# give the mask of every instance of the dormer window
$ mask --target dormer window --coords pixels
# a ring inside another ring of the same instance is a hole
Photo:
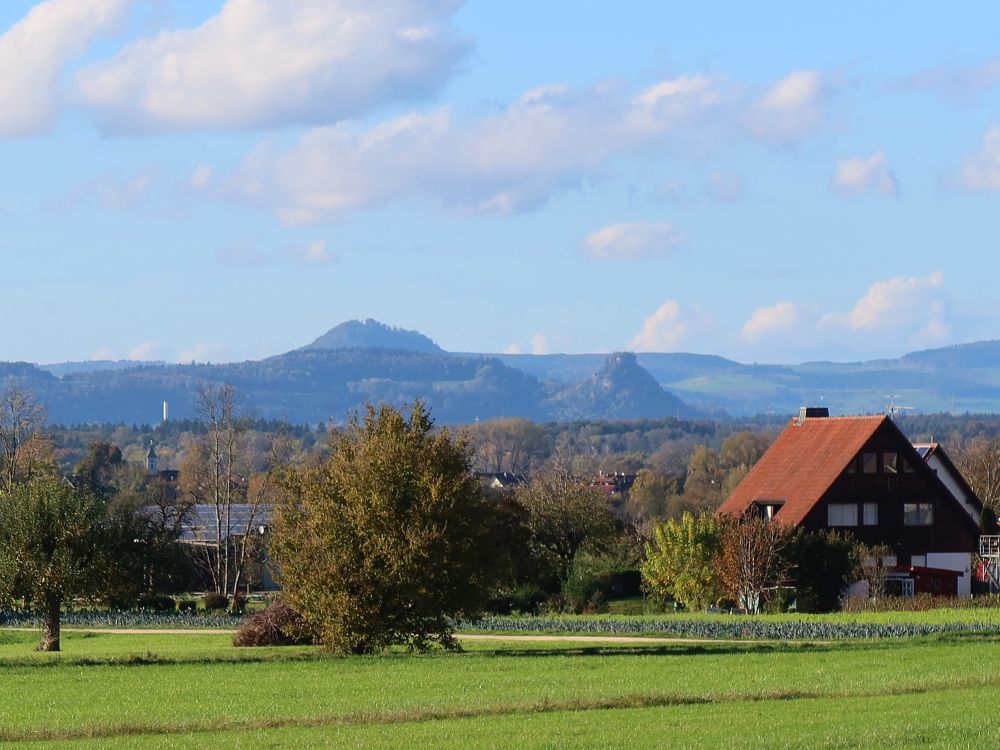
[[[754,508],[758,515],[766,521],[770,522],[780,510],[785,501],[774,501],[766,500],[764,501],[758,501],[754,503]]]

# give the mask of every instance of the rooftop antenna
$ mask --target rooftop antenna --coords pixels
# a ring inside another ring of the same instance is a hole
[[[900,396],[896,394],[888,394],[884,397],[889,400],[889,404],[885,407],[885,411],[891,420],[894,420],[896,415],[901,412],[914,410],[914,406],[900,405],[895,402]]]

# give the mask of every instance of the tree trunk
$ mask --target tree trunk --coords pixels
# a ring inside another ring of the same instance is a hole
[[[45,600],[45,606],[42,638],[39,645],[39,651],[46,652],[55,652],[60,651],[60,620],[61,598],[55,595],[49,595]]]

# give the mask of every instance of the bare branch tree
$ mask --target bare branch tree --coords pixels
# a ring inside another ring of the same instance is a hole
[[[4,488],[10,488],[19,480],[29,479],[34,471],[35,463],[33,451],[28,453],[27,461],[19,460],[25,458],[25,447],[31,444],[35,438],[40,436],[44,429],[47,415],[44,406],[37,402],[30,391],[8,384],[0,394],[0,451],[2,451],[2,480]]]
[[[777,523],[770,523],[760,517],[747,516],[729,525],[723,534],[722,551],[719,563],[721,576],[727,590],[747,613],[756,614],[769,594],[785,585],[789,569],[789,565],[784,553],[791,539],[791,530]]]

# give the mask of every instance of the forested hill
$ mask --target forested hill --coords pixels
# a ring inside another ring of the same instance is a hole
[[[177,419],[191,416],[199,382],[229,382],[235,386],[242,399],[262,417],[298,423],[339,422],[367,401],[403,404],[419,398],[428,402],[436,419],[444,423],[464,423],[501,416],[521,416],[539,421],[566,418],[592,418],[600,416],[627,419],[655,416],[697,416],[703,414],[667,395],[651,376],[635,365],[599,391],[547,384],[492,357],[373,348],[322,349],[312,347],[261,360],[228,364],[140,365],[129,369],[71,373],[59,378],[33,365],[22,363],[0,364],[0,378],[30,390],[46,403],[51,421],[69,424],[92,422],[154,423],[160,419],[162,400],[169,401],[171,415]]]
[[[816,362],[786,365],[744,364],[718,356],[684,353],[510,355],[444,353],[427,335],[366,320],[341,324],[301,349],[262,360],[227,364],[89,363],[36,366],[25,363],[0,363],[0,380],[12,380],[31,389],[47,402],[52,420],[66,423],[117,421],[141,423],[159,421],[163,399],[169,401],[172,416],[189,417],[198,382],[232,382],[261,416],[305,423],[342,419],[367,400],[401,403],[422,397],[433,407],[435,417],[444,423],[461,423],[498,416],[522,416],[536,420],[617,419],[792,414],[803,404],[828,406],[834,414],[882,413],[893,393],[897,404],[913,407],[916,413],[1000,413],[1000,341],[986,341],[912,353],[899,358],[844,363]]]

